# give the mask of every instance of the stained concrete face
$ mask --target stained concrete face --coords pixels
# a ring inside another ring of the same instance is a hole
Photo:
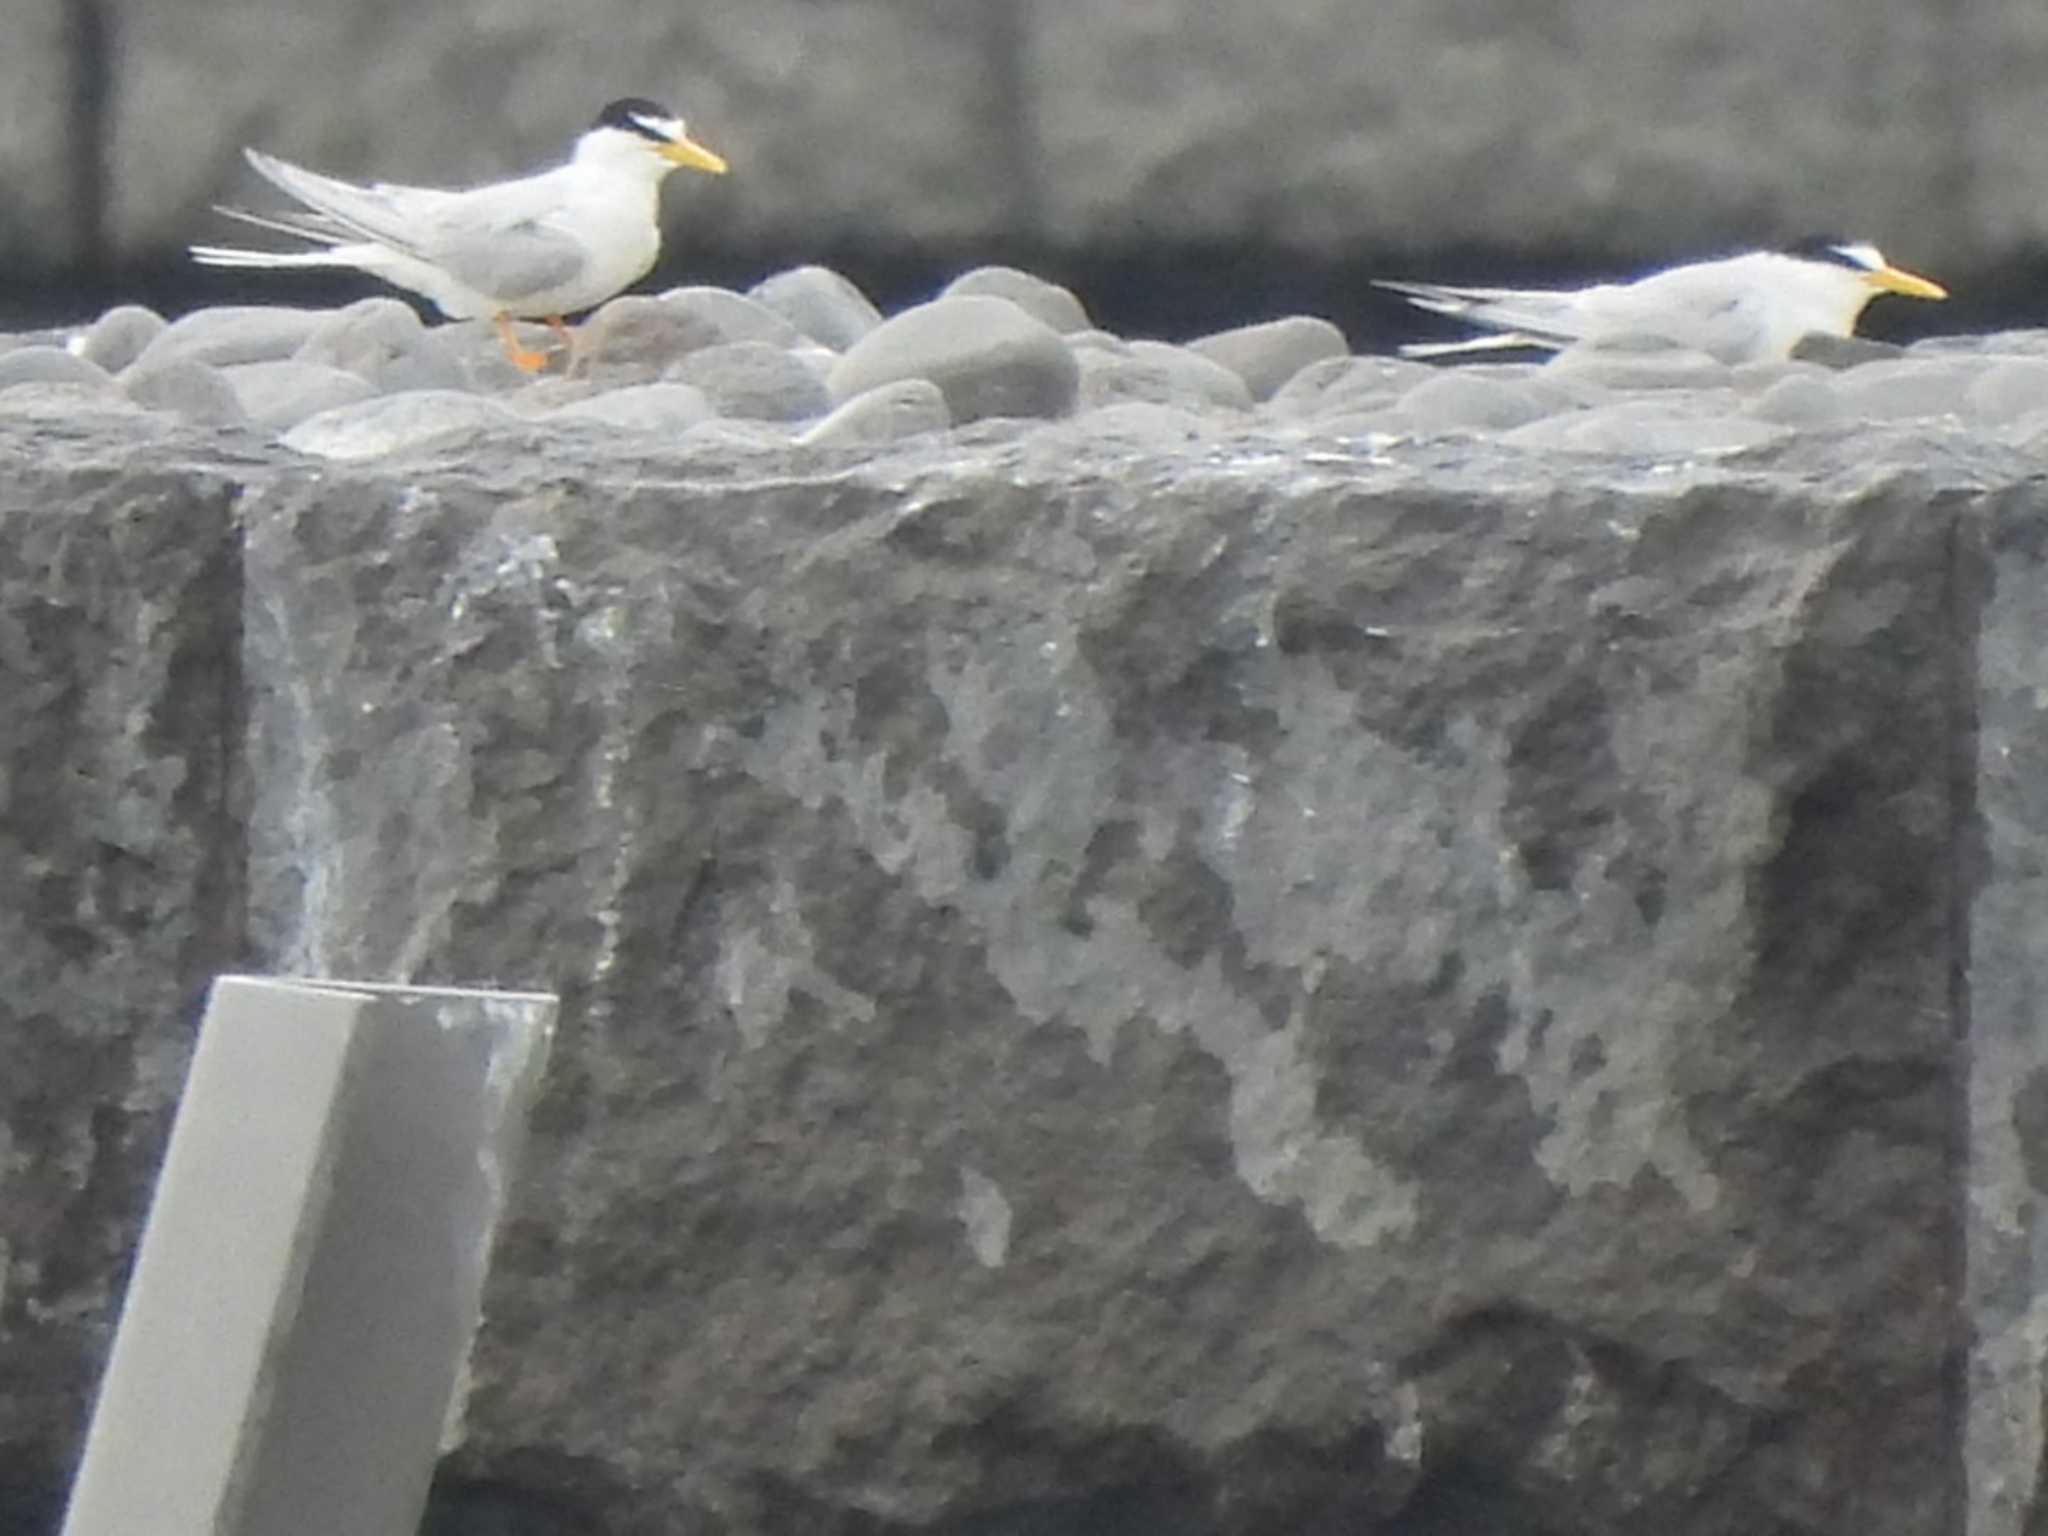
[[[1140,1526],[1218,1536],[1321,1529],[2019,1536],[2037,1516],[2042,1095],[2036,1083],[2043,760],[2039,457],[1949,423],[1847,423],[1732,456],[1554,455],[1470,437],[1304,444],[1256,423],[1196,440],[1092,437],[1085,422],[992,425],[849,456],[570,439],[461,439],[334,465],[122,424],[0,439],[0,489],[69,463],[64,516],[10,503],[38,558],[12,591],[111,569],[77,605],[154,574],[94,559],[156,530],[213,476],[234,479],[236,665],[220,720],[240,776],[210,811],[238,833],[231,919],[270,968],[560,985],[568,1019],[492,1270],[460,1440],[442,1467],[451,1508],[533,1529],[845,1533]],[[56,1077],[40,1098],[0,1080],[18,1180],[0,1208],[18,1279],[0,1314],[0,1403],[80,1427],[77,1340],[111,1320],[126,1165],[91,1171],[151,1106]],[[102,800],[54,794],[68,752],[89,789],[112,763],[183,763],[174,731],[139,759],[109,752],[127,717],[101,708],[73,748],[51,726],[80,696],[23,688],[14,771],[48,809],[41,848],[89,849]],[[96,1020],[45,987],[7,1038],[53,1069]],[[13,1006],[59,937],[120,931],[24,901]],[[116,1002],[147,983],[113,939],[72,978]],[[128,644],[66,654],[153,657],[142,627]]]
[[[287,1530],[314,1536],[407,1536],[417,1525],[476,1324],[485,1264],[530,1095],[544,1063],[554,1000],[530,994],[355,988],[229,976],[216,985],[174,1127],[65,1525],[66,1536],[255,1536]]]

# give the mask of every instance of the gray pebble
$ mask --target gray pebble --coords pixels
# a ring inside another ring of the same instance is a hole
[[[426,390],[379,397],[325,411],[305,419],[282,436],[283,444],[301,452],[336,459],[370,458],[441,435],[518,422],[518,417],[492,399],[460,391]]]
[[[2025,453],[2038,457],[2048,453],[2048,411],[2035,411],[2016,419],[1996,431],[1998,439]],[[8,400],[22,392],[18,389],[0,393],[0,401]]]
[[[802,434],[797,441],[807,445],[859,445],[891,442],[926,432],[943,431],[953,424],[942,392],[937,385],[923,378],[911,378],[880,385],[850,398]]]
[[[1107,405],[1075,418],[1071,428],[1098,440],[1108,438],[1140,445],[1164,446],[1195,441],[1210,435],[1215,427],[1204,414],[1170,403],[1130,398]]]
[[[618,429],[678,434],[715,413],[703,390],[687,383],[657,382],[605,391],[549,410],[543,418],[550,421],[591,423]]]
[[[719,416],[765,421],[798,421],[823,416],[831,404],[825,384],[814,370],[789,351],[766,341],[742,341],[711,346],[691,353],[665,371],[663,378],[697,386]]]
[[[1726,385],[1729,377],[1729,366],[1710,355],[1665,343],[1638,345],[1614,343],[1571,346],[1559,352],[1547,365],[1550,372],[1563,378],[1594,384],[1610,390],[1691,390]]]
[[[1516,384],[1485,376],[1475,369],[1452,369],[1439,371],[1401,396],[1395,409],[1396,416],[1418,432],[1461,431],[1507,431],[1552,413],[1533,391]]]
[[[1895,345],[1857,336],[1842,337],[1824,333],[1810,333],[1794,345],[1790,353],[1791,359],[1813,362],[1831,369],[1840,370],[1858,367],[1868,363],[1901,357],[1904,350]]]
[[[430,335],[456,368],[457,382],[429,385],[428,389],[446,388],[500,394],[519,392],[536,383],[543,375],[522,370],[510,360],[494,322],[474,319],[441,324],[430,329]],[[571,364],[570,350],[550,327],[534,322],[514,322],[514,337],[522,348],[544,355],[546,368],[559,372]]]
[[[1835,386],[1844,416],[1851,420],[1911,420],[1954,415],[1962,408],[1968,386],[1979,371],[1977,360],[1966,358],[1914,358],[1895,353],[1892,358],[1863,365],[1838,375]]]
[[[1056,332],[1009,301],[984,295],[962,295],[937,299],[899,313],[868,334],[841,358],[827,377],[832,399],[839,404],[869,389],[905,378],[926,378],[941,388],[954,422],[963,423],[990,417],[1047,417],[1064,415],[1074,407],[1080,371],[1075,355]]]
[[[795,347],[803,338],[803,333],[785,317],[754,298],[724,288],[698,285],[670,289],[659,296],[661,302],[681,309],[699,318],[719,342],[763,341],[787,348]]]
[[[940,297],[978,295],[1007,299],[1058,333],[1068,335],[1089,331],[1093,325],[1081,301],[1070,289],[1014,267],[991,264],[971,270],[955,278],[942,291]]]
[[[1812,362],[1789,360],[1763,360],[1744,363],[1728,368],[1724,381],[1744,397],[1758,397],[1790,378],[1804,378],[1826,383],[1832,376],[1832,371]]]
[[[1716,413],[1693,413],[1665,400],[1626,400],[1595,408],[1537,420],[1501,435],[1500,441],[1525,448],[1664,459],[1680,459],[1752,448],[1782,435],[1785,429],[1766,421]]]
[[[1128,353],[1134,360],[1163,367],[1184,397],[1192,403],[1203,403],[1235,410],[1250,410],[1254,404],[1249,388],[1235,371],[1189,348],[1154,340],[1139,339],[1129,342]]]
[[[692,353],[730,339],[695,308],[646,295],[625,295],[605,303],[585,322],[576,336],[577,373],[594,377],[634,374],[647,379]]]
[[[787,449],[791,440],[787,433],[766,422],[711,417],[685,430],[679,440],[680,445],[691,448],[783,451]]]
[[[109,371],[62,347],[51,345],[28,345],[0,352],[0,388],[21,384],[66,384],[112,392],[117,386]]]
[[[1308,316],[1293,316],[1219,332],[1188,343],[1191,350],[1236,372],[1245,382],[1255,400],[1267,400],[1302,369],[1322,359],[1347,354],[1349,349],[1342,332],[1327,320]]]
[[[112,373],[118,372],[138,359],[149,343],[167,327],[167,322],[153,310],[139,305],[119,305],[103,314],[80,336],[74,349],[77,355]]]
[[[118,382],[124,394],[137,403],[197,424],[222,426],[247,424],[248,417],[232,386],[219,369],[190,357],[173,357],[159,361],[140,360],[118,376]]]
[[[1183,348],[1154,342],[1133,344],[1120,353],[1093,346],[1074,350],[1080,366],[1079,408],[1088,412],[1126,401],[1197,407],[1223,407],[1248,411],[1253,403],[1244,382],[1234,372]]]
[[[279,306],[221,306],[192,312],[174,321],[152,339],[136,359],[137,364],[158,364],[178,358],[219,366],[284,358],[294,354],[330,312]]]
[[[410,305],[386,295],[361,300],[324,315],[292,357],[300,363],[344,370],[366,379],[379,393],[394,393],[423,389],[464,387],[469,380],[447,340],[446,329],[428,329]]]
[[[1844,415],[1842,401],[1826,373],[1818,377],[1803,372],[1788,375],[1766,389],[1749,404],[1749,413],[1760,420],[1796,427],[1822,426],[1840,421]]]
[[[813,341],[841,353],[882,322],[881,313],[859,288],[837,272],[822,266],[806,265],[775,274],[751,288],[748,296],[780,315]]]
[[[360,374],[336,366],[295,359],[233,365],[219,371],[253,426],[272,433],[282,433],[312,415],[372,397],[378,391]]]
[[[32,381],[0,386],[0,413],[12,420],[47,426],[56,431],[89,430],[95,419],[120,419],[127,422],[151,422],[170,430],[170,420],[129,400],[109,381],[106,385]]]
[[[2048,358],[2008,357],[1986,362],[1968,383],[1963,407],[1971,418],[1993,425],[2003,425],[2048,408]]]
[[[1379,409],[1440,371],[1427,364],[1394,356],[1366,355],[1332,355],[1303,366],[1273,393],[1266,405],[1269,413],[1281,419],[1301,419],[1340,412],[1347,413]]]

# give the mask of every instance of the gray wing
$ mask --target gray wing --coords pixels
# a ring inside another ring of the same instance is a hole
[[[1725,275],[1692,269],[1669,273],[1616,291],[1601,308],[1587,339],[1652,338],[1733,362],[1755,355],[1766,334],[1765,295]]]
[[[582,244],[547,219],[559,204],[548,175],[458,193],[382,182],[364,188],[313,172],[249,149],[245,157],[260,174],[312,211],[292,233],[333,242],[341,233],[367,239],[441,268],[463,285],[499,301],[513,302],[573,280],[588,258]]]
[[[418,253],[476,292],[513,304],[526,297],[560,287],[576,278],[589,259],[584,246],[570,235],[539,220],[526,218],[490,225],[445,226],[421,242]]]
[[[1587,290],[1532,290],[1479,287],[1463,287],[1374,279],[1374,285],[1403,295],[1418,307],[1486,327],[1517,332],[1542,344],[1562,346],[1584,336],[1587,302],[1608,291],[1605,287]]]

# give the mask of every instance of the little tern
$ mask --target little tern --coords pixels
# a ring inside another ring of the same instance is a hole
[[[511,320],[538,318],[566,337],[565,315],[590,308],[622,291],[652,269],[660,248],[658,188],[680,166],[723,175],[727,162],[691,139],[681,118],[653,101],[628,97],[609,104],[577,142],[568,162],[534,175],[457,191],[383,183],[361,186],[316,173],[249,148],[244,155],[257,172],[308,210],[266,215],[225,207],[218,211],[245,223],[312,242],[318,250],[279,251],[195,244],[190,254],[204,265],[239,268],[355,268],[423,296],[451,319],[488,318],[495,324],[510,360],[529,373],[545,366],[546,355],[520,347]]]
[[[1818,235],[1780,251],[1759,251],[1664,269],[1633,281],[1566,290],[1463,287],[1381,279],[1374,285],[1403,295],[1418,307],[1504,332],[1460,342],[1411,344],[1400,349],[1405,356],[1426,357],[1518,347],[1558,350],[1574,344],[1643,340],[1692,349],[1730,364],[1787,357],[1806,333],[1848,337],[1867,303],[1885,292],[1934,301],[1948,297],[1943,287],[1895,267],[1871,243]]]

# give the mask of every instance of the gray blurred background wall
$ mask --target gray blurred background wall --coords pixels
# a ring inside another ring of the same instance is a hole
[[[253,192],[236,152],[248,143],[345,175],[462,183],[545,163],[612,96],[640,92],[670,101],[735,166],[725,181],[676,177],[668,203],[669,251],[655,281],[744,281],[802,259],[837,263],[889,303],[912,298],[967,261],[1008,259],[1075,283],[1105,322],[1172,335],[1301,307],[1329,314],[1360,336],[1397,313],[1363,291],[1367,274],[1563,276],[1823,231],[1862,236],[1959,290],[1951,307],[1879,306],[1874,327],[1969,328],[2048,315],[2035,296],[2047,223],[2048,7],[2032,0],[788,0],[7,0],[0,56],[0,323],[48,320],[128,297],[174,307],[249,295],[247,277],[198,276],[180,258],[186,240],[220,231],[207,205]],[[302,301],[317,290],[291,277],[265,282],[261,296]]]

